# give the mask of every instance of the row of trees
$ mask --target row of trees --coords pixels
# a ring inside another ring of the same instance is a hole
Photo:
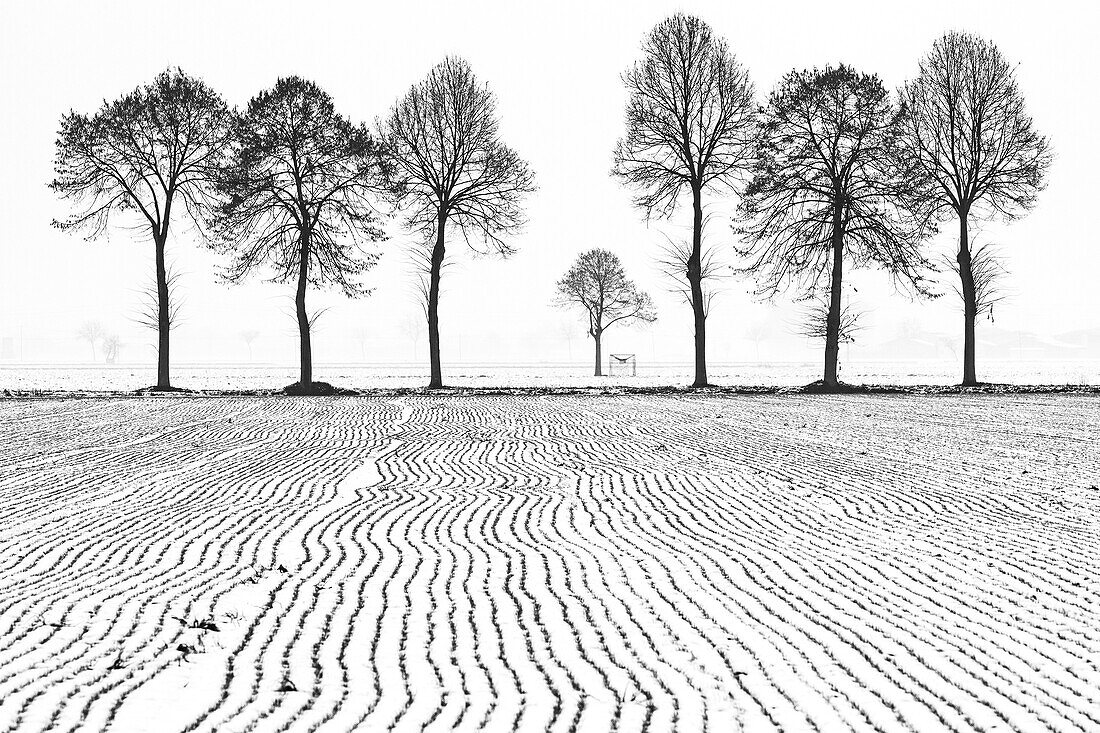
[[[964,306],[964,384],[976,384],[974,329],[976,317],[989,304],[996,261],[968,235],[971,220],[1016,216],[1032,208],[1052,160],[1048,140],[1033,129],[1011,67],[992,43],[971,34],[950,33],[935,42],[914,79],[892,94],[877,76],[843,65],[787,73],[760,107],[751,80],[726,43],[698,18],[678,13],[655,26],[642,43],[642,58],[622,76],[628,96],[625,133],[615,147],[612,173],[637,192],[634,202],[647,219],[670,217],[690,198],[692,223],[690,240],[670,246],[663,263],[693,309],[696,387],[706,386],[706,322],[716,261],[703,245],[708,205],[715,195],[738,198],[734,248],[743,263],[736,271],[756,279],[759,294],[770,298],[793,286],[802,298],[821,303],[820,324],[810,329],[825,338],[824,384],[836,388],[839,347],[849,320],[840,303],[845,267],[880,266],[903,290],[934,298],[928,278],[935,268],[922,247],[948,217],[958,219],[960,237],[954,262]],[[100,234],[117,215],[134,216],[155,244],[157,286],[152,309],[158,332],[158,389],[170,389],[169,340],[174,311],[165,247],[173,221],[182,215],[195,224],[207,242],[231,258],[223,279],[236,283],[263,266],[273,271],[272,281],[296,284],[302,390],[312,390],[311,321],[305,298],[309,286],[334,285],[350,298],[367,294],[358,277],[375,264],[385,216],[399,210],[416,237],[428,330],[432,388],[442,386],[439,334],[439,288],[450,233],[478,251],[509,255],[511,237],[524,223],[522,201],[535,187],[529,165],[499,139],[495,97],[462,59],[448,57],[408,91],[373,128],[347,120],[318,85],[298,77],[284,77],[236,111],[204,83],[176,69],[88,116],[72,112],[61,119],[52,188],[80,209],[57,226]],[[558,284],[559,303],[581,305],[596,346],[596,374],[600,373],[600,336],[618,321],[656,319],[651,300],[628,280],[615,254],[597,248],[582,255]]]
[[[974,325],[979,311],[992,305],[991,280],[999,271],[989,249],[975,248],[969,237],[970,222],[1000,216],[1008,220],[1032,209],[1052,161],[1049,140],[1034,130],[1011,67],[993,43],[971,34],[952,32],[937,40],[920,64],[917,76],[892,94],[877,76],[843,65],[787,73],[759,108],[750,78],[723,40],[698,18],[678,13],[657,25],[642,42],[642,58],[622,77],[628,93],[626,133],[615,148],[613,173],[638,192],[634,202],[648,218],[670,216],[689,194],[692,207],[692,233],[689,245],[672,251],[685,280],[695,326],[695,386],[706,386],[707,255],[703,248],[705,196],[725,193],[739,196],[736,250],[746,263],[738,271],[757,279],[760,294],[771,297],[793,285],[804,298],[824,301],[825,386],[837,387],[837,361],[845,320],[840,298],[845,266],[879,265],[902,287],[918,295],[934,296],[927,279],[935,268],[921,248],[943,220],[956,218],[960,234],[954,263],[964,307],[963,385],[976,385]]]
[[[117,216],[135,220],[154,242],[156,268],[155,321],[158,333],[158,390],[171,390],[169,340],[175,312],[165,248],[173,223],[183,214],[210,245],[230,257],[222,276],[227,282],[239,282],[261,268],[271,269],[273,282],[296,284],[295,305],[300,345],[300,392],[314,390],[310,328],[316,315],[306,308],[307,287],[333,285],[351,298],[367,294],[358,277],[374,265],[379,255],[366,247],[385,238],[381,223],[391,211],[402,211],[423,245],[432,387],[442,387],[438,316],[440,285],[448,232],[457,232],[468,244],[510,254],[507,237],[523,225],[522,198],[535,189],[528,165],[499,139],[495,97],[462,59],[448,57],[403,96],[373,129],[338,114],[330,96],[313,82],[290,76],[252,98],[243,110],[234,110],[211,88],[180,70],[169,71],[90,116],[73,112],[63,116],[56,146],[54,192],[76,204],[78,212],[55,226],[101,235]]]

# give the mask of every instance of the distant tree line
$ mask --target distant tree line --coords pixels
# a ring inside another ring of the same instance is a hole
[[[952,32],[935,41],[913,79],[892,93],[878,77],[843,64],[786,73],[761,105],[747,71],[722,39],[702,20],[679,12],[657,24],[643,40],[640,59],[621,76],[627,93],[624,134],[614,148],[612,174],[635,191],[634,203],[646,219],[668,218],[690,202],[692,235],[666,249],[661,265],[691,306],[694,335],[694,387],[707,387],[706,322],[718,267],[704,236],[710,203],[726,196],[736,202],[730,250],[740,259],[733,271],[756,281],[756,293],[768,299],[792,288],[812,304],[805,333],[824,339],[823,387],[838,388],[838,345],[852,336],[857,324],[840,300],[846,268],[881,267],[899,288],[916,296],[936,297],[926,242],[949,217],[959,221],[959,242],[950,266],[958,275],[964,318],[963,385],[976,384],[974,321],[998,299],[995,280],[1003,271],[995,252],[971,239],[970,222],[1021,216],[1033,207],[1053,160],[1048,139],[1034,130],[1011,67],[993,43],[972,34]],[[165,255],[168,239],[181,218],[226,259],[220,278],[234,284],[263,269],[272,282],[294,284],[301,375],[291,391],[310,393],[322,387],[313,381],[310,332],[318,314],[306,308],[310,287],[334,287],[350,298],[369,294],[360,277],[376,264],[387,218],[402,215],[421,268],[432,388],[443,387],[439,314],[443,267],[453,234],[475,251],[507,257],[525,220],[523,202],[536,188],[529,164],[500,139],[495,96],[462,58],[446,57],[371,126],[347,119],[319,85],[295,76],[282,78],[237,110],[203,82],[175,68],[89,115],[71,112],[61,118],[51,188],[75,208],[57,227],[99,236],[117,219],[153,242],[156,279],[141,321],[158,331],[157,390],[170,390],[170,333],[177,321],[174,275]],[[582,254],[557,284],[557,305],[581,310],[595,347],[595,375],[602,374],[602,335],[615,322],[651,323],[657,317],[651,298],[630,282],[616,254],[597,247]],[[241,337],[251,350],[254,331]]]

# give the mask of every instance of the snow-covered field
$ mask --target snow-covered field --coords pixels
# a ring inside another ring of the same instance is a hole
[[[404,397],[392,398],[151,398],[0,401],[0,730],[236,731],[465,730],[700,731],[1100,731],[1100,399],[1093,395]]]
[[[445,364],[444,377],[448,385],[458,387],[583,387],[616,385],[646,387],[691,384],[694,372],[691,364],[654,364],[640,361],[637,375],[594,377],[589,364]],[[0,363],[0,390],[131,391],[156,383],[155,362],[142,364],[32,366]],[[173,365],[172,376],[174,385],[195,390],[276,390],[299,379],[296,365]],[[1100,385],[1100,360],[981,360],[979,374],[982,381],[1027,385]],[[956,385],[961,379],[961,364],[955,360],[843,361],[840,372],[841,380],[855,384],[906,385]],[[429,381],[426,363],[380,365],[316,364],[313,378],[352,389],[423,387]],[[779,362],[709,363],[708,376],[714,384],[731,386],[760,385],[785,386],[803,385],[821,378],[820,362]]]

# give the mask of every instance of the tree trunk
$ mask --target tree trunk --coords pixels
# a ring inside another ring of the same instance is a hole
[[[968,212],[964,210],[959,212],[960,232],[959,250],[957,256],[964,306],[964,343],[963,386],[972,386],[978,383],[976,377],[975,324],[977,312],[976,289],[972,269],[971,253],[969,249],[968,232]]]
[[[158,309],[158,348],[157,389],[167,390],[171,388],[170,379],[170,313],[169,288],[165,258],[166,235],[155,234],[154,238],[156,255],[155,262],[157,285]]]
[[[430,376],[429,389],[438,389],[443,387],[441,372],[439,324],[438,319],[438,307],[439,301],[441,269],[445,255],[445,237],[446,213],[441,210],[437,223],[436,241],[432,251],[430,269],[430,276],[427,309],[430,367]]]
[[[834,205],[832,243],[832,267],[830,287],[830,300],[827,318],[824,376],[825,386],[838,387],[838,366],[841,312],[841,297],[843,270],[843,252],[842,205],[838,200]]]
[[[694,318],[695,366],[695,376],[692,387],[708,387],[706,367],[706,336],[705,332],[706,322],[705,305],[703,301],[701,259],[702,210],[701,201],[701,188],[693,185],[692,189],[693,203],[693,219],[692,248],[687,264],[687,272]]]
[[[295,302],[300,338],[300,378],[299,383],[303,390],[309,390],[312,384],[312,361],[309,318],[307,313],[305,300],[308,281],[308,272],[310,249],[310,242],[308,233],[303,232],[300,236],[300,257],[299,274]]]
[[[595,365],[594,376],[600,377],[603,376],[602,367],[602,332],[595,332],[593,336],[595,343]]]

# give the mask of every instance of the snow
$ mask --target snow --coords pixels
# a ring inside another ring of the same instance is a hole
[[[622,375],[594,377],[590,365],[540,363],[519,365],[444,364],[445,384],[467,388],[577,388],[619,386],[640,387],[688,386],[693,380],[692,365],[652,363],[639,356],[637,376]],[[26,390],[128,392],[156,383],[155,364],[40,366],[0,363],[0,392]],[[253,365],[174,365],[171,373],[174,386],[195,390],[226,391],[277,390],[298,380],[300,374],[295,366]],[[980,359],[979,376],[983,381],[1027,385],[1075,385],[1100,384],[1100,359],[1005,360]],[[855,384],[916,385],[956,385],[962,377],[960,360],[902,359],[891,361],[851,361],[841,358],[840,379]],[[428,381],[427,364],[368,365],[319,363],[314,365],[314,379],[341,387],[362,390],[424,387]],[[822,378],[821,362],[708,363],[708,377],[713,384],[737,386],[761,385],[800,386]]]
[[[1100,730],[1100,559],[1099,395],[434,396],[413,394],[392,397],[0,400],[0,698],[0,730],[234,731],[463,730],[885,730]]]

